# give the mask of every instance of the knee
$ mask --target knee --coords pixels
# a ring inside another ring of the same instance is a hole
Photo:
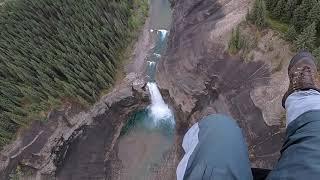
[[[210,115],[205,117],[198,123],[199,127],[199,139],[202,139],[202,141],[208,140],[208,144],[210,142],[220,142],[222,138],[226,143],[230,142],[234,143],[235,141],[244,142],[243,138],[243,134],[241,129],[238,125],[236,121],[232,118],[228,116],[220,114],[215,114],[217,115]]]
[[[236,121],[231,117],[226,115],[220,114],[211,114],[213,115],[209,115],[203,118],[202,119],[199,123],[200,124],[204,126],[211,127],[228,128],[232,128],[239,127]]]

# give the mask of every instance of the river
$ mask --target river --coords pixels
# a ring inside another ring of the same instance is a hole
[[[118,156],[122,163],[123,169],[121,172],[120,179],[125,180],[138,180],[151,179],[156,172],[157,168],[163,163],[165,154],[170,148],[173,143],[173,139],[175,122],[172,112],[168,106],[164,101],[162,97],[155,81],[155,73],[157,64],[164,52],[166,48],[168,34],[168,30],[170,27],[171,16],[170,3],[166,0],[151,0],[150,31],[155,41],[155,46],[149,53],[147,60],[147,71],[148,87],[150,94],[151,103],[148,108],[135,113],[128,121],[127,125],[122,129],[121,136],[119,140],[119,145]]]

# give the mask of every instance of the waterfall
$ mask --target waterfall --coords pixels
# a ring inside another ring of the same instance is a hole
[[[156,65],[156,62],[151,61],[147,61],[147,62],[150,68],[151,67],[152,67]]]
[[[158,88],[156,83],[154,81],[150,81],[147,85],[150,93],[151,99],[151,104],[149,107],[149,113],[155,124],[155,125],[159,125],[159,123],[163,123],[167,124],[174,125],[175,121],[174,123],[173,115],[167,104],[164,101]],[[158,35],[160,32],[160,36],[157,44],[157,48],[155,48],[155,52],[153,54],[156,58],[160,58],[162,50],[161,47],[163,47],[162,43],[163,44],[168,32],[169,31],[161,29],[159,30],[151,30],[150,32],[156,31]],[[154,70],[157,63],[153,61],[148,61],[149,69],[153,70],[151,71],[152,73],[148,75],[150,76],[154,76],[155,71]]]
[[[167,35],[168,31],[163,29],[160,29],[156,31],[161,33],[161,41],[163,41]]]
[[[151,106],[149,107],[150,109],[150,114],[155,123],[157,124],[162,121],[168,121],[172,124],[174,124],[173,117],[172,113],[168,106],[164,101],[156,84],[157,83],[151,82],[150,81],[147,85],[151,96]]]

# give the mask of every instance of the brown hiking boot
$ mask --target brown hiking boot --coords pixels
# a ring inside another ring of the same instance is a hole
[[[301,91],[313,89],[319,91],[320,93],[320,83],[318,78],[317,67],[315,63],[315,60],[311,53],[304,51],[302,51],[293,57],[290,63],[288,68],[288,72],[290,83],[288,90],[283,97],[282,101],[282,105],[285,109],[285,102],[288,96],[294,92],[297,91]]]

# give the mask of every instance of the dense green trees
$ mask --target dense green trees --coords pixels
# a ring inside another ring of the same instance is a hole
[[[313,22],[316,22],[316,25],[320,24],[318,23],[320,19],[319,17],[320,15],[320,6],[319,1],[315,0],[266,0],[267,8],[270,13],[272,17],[294,25],[295,29],[300,32],[301,32],[308,26]]]
[[[277,18],[282,18],[285,12],[282,10],[284,10],[286,6],[287,0],[279,0],[276,5],[272,12],[272,15]]]
[[[308,14],[308,21],[311,22],[315,22],[317,27],[316,27],[318,32],[320,32],[320,2],[317,2],[313,7]]]
[[[318,66],[319,68],[320,62],[320,47],[319,47],[313,51],[312,54],[313,54],[317,61]]]
[[[295,43],[297,48],[300,49],[310,50],[308,51],[312,52],[312,49],[313,51],[315,47],[316,33],[316,28],[315,23],[313,23],[306,28],[303,31],[296,39]]]
[[[290,20],[291,19],[292,19],[294,12],[298,3],[298,0],[288,0],[285,5],[284,11],[283,14],[284,14],[282,18],[282,20],[286,21],[284,22],[289,22]]]
[[[316,3],[316,0],[303,0],[301,4],[297,6],[296,10],[295,8],[294,14],[291,21],[292,21],[292,23],[298,31],[302,31],[304,29],[309,25],[312,23],[308,18],[308,14],[312,11],[311,10]]]
[[[143,20],[143,16],[146,12],[147,0],[71,0],[17,0],[13,1],[7,1],[0,8],[0,147],[8,142],[19,126],[27,124],[30,119],[35,119],[40,114],[44,114],[50,107],[59,104],[59,100],[65,97],[75,99],[83,103],[93,103],[98,97],[101,90],[112,86],[119,63],[119,56],[132,38],[132,33]]]
[[[297,33],[294,26],[293,25],[289,27],[288,30],[285,35],[286,40],[291,41],[292,41],[296,40],[297,36]]]
[[[285,33],[285,38],[290,41],[295,42],[297,49],[306,49],[312,52],[316,47],[320,45],[319,43],[320,36],[319,38],[320,30],[320,4],[319,0],[266,0],[267,4],[267,9],[270,13],[272,17],[281,21],[289,24],[290,26],[286,34]]]
[[[279,0],[268,0],[264,1],[266,2],[266,8],[268,9],[272,9],[277,5],[278,1]]]

